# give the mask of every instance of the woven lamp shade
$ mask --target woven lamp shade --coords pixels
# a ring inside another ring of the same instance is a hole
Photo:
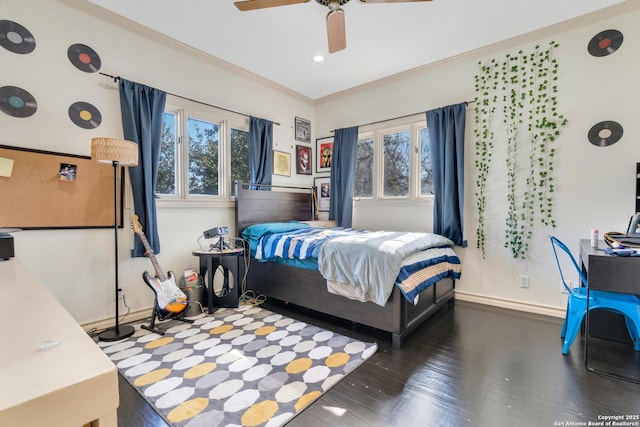
[[[92,138],[91,151],[91,158],[95,161],[107,163],[117,162],[121,165],[126,166],[136,166],[138,162],[138,148],[136,143],[130,141],[113,138],[98,137]]]

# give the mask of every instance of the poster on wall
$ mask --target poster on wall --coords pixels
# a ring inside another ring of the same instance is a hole
[[[290,156],[291,157],[290,153],[283,152],[274,150],[273,153],[273,162],[274,160],[273,168],[273,172],[275,175],[290,176],[291,174],[290,172],[291,168],[290,164],[291,162]]]
[[[316,172],[330,172],[331,168],[332,156],[334,140],[333,137],[326,137],[324,138],[320,138],[316,140],[316,147],[317,159]]]
[[[317,210],[320,211],[328,212],[330,207],[330,177],[322,177],[314,179],[314,185],[316,189]]]
[[[311,169],[312,167],[312,151],[311,147],[298,145],[296,147],[296,174],[311,175],[312,173]]]
[[[302,142],[311,143],[311,122],[305,119],[300,118],[295,116],[295,139]]]

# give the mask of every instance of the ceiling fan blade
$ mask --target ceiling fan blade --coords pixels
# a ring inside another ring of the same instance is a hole
[[[246,0],[242,1],[236,1],[234,4],[239,10],[244,11],[266,8],[282,6],[304,3],[308,2],[310,0]]]
[[[412,2],[418,2],[433,1],[431,0],[357,0],[361,3],[393,3]]]
[[[346,48],[346,33],[345,26],[344,11],[340,8],[336,10],[329,12],[326,18],[327,30],[329,53],[333,53],[342,50]]]

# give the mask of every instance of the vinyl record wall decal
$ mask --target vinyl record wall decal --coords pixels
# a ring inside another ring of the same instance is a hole
[[[615,52],[622,44],[623,40],[623,36],[621,32],[617,30],[610,29],[601,32],[594,36],[590,41],[588,45],[588,51],[592,56],[601,57],[609,55]]]
[[[12,52],[20,54],[26,54],[30,53],[34,50],[36,45],[34,36],[23,26],[15,22],[7,20],[0,20],[0,46]]]
[[[588,133],[588,140],[594,145],[600,147],[605,147],[614,144],[620,140],[623,134],[623,129],[621,125],[614,121],[602,121],[593,126]]]
[[[37,109],[37,104],[35,98],[27,91],[21,88],[13,86],[0,87],[0,110],[5,113],[11,116],[21,118],[29,117],[35,113]]]
[[[69,107],[68,114],[72,122],[78,126],[85,129],[93,129],[98,127],[101,122],[101,114],[97,108],[86,102],[76,102]]]
[[[97,72],[101,66],[101,60],[97,53],[89,47],[83,44],[74,44],[69,47],[67,53],[70,62],[77,68],[82,71],[90,73]]]

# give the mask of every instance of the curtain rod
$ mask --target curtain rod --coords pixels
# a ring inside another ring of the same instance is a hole
[[[396,117],[377,121],[359,125],[357,126],[362,127],[377,124],[386,122],[399,119],[410,117],[419,114],[426,113],[423,111],[419,112]],[[470,100],[472,101],[464,101],[464,102],[468,107],[468,105],[476,102],[475,100]],[[335,132],[335,130],[331,130],[330,132]]]
[[[165,92],[169,95],[200,104],[219,109],[229,112],[241,115],[246,117],[250,117],[250,115],[218,106],[210,104],[182,96],[178,95],[169,92]],[[110,75],[99,71],[99,74],[113,79],[115,83],[121,79],[121,76],[116,76]],[[272,121],[274,125],[280,125],[280,123]]]

